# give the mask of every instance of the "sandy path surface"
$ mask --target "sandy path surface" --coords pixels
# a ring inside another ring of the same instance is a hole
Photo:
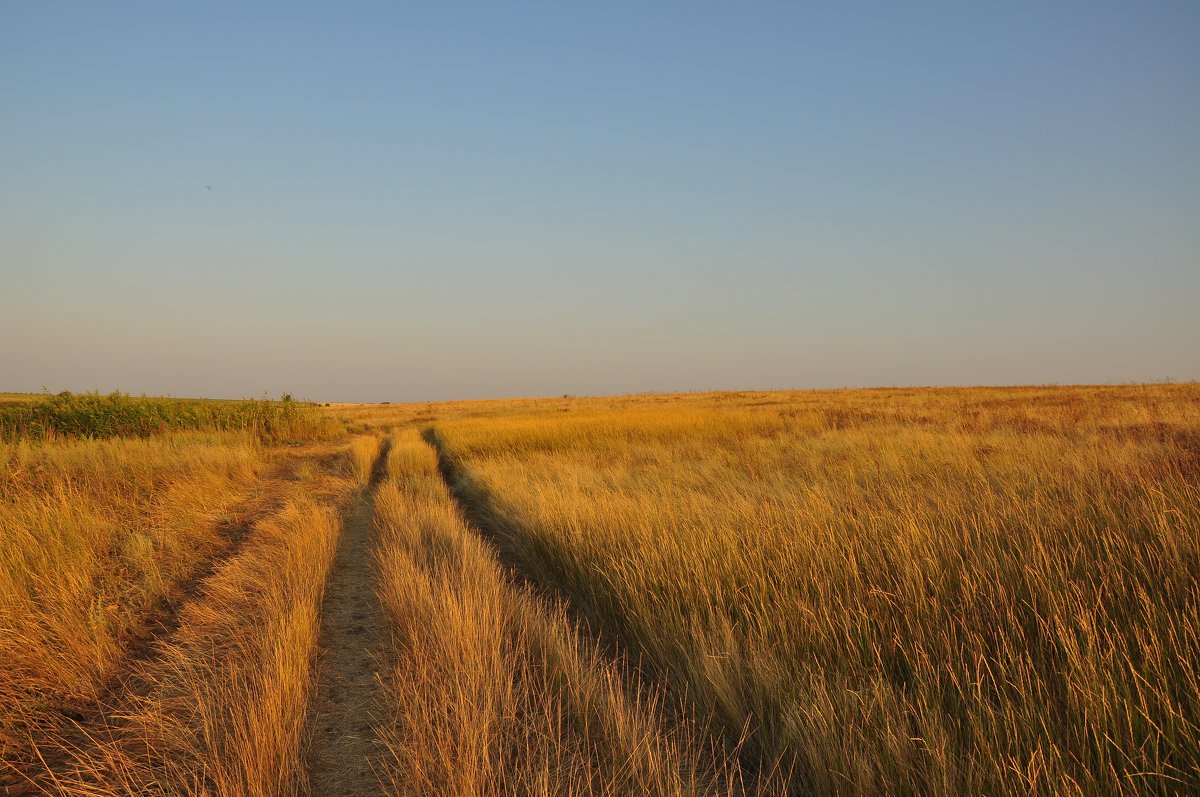
[[[372,726],[374,711],[380,700],[377,657],[386,638],[386,623],[377,598],[376,579],[371,551],[374,490],[385,475],[387,451],[386,442],[375,462],[367,490],[347,515],[323,600],[318,656],[317,685],[309,714],[308,758],[311,796],[316,797],[381,794],[381,786],[375,772],[375,763],[381,751]]]

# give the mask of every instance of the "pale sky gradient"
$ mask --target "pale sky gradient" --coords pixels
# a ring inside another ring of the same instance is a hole
[[[0,0],[0,390],[89,389],[231,397],[288,391],[319,401],[416,400],[726,388],[1136,381],[1200,376],[1200,2],[792,3],[70,3]]]

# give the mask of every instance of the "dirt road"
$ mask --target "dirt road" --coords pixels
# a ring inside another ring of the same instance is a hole
[[[373,715],[379,700],[379,684],[376,677],[377,663],[387,632],[377,594],[371,549],[373,493],[385,475],[388,446],[385,442],[375,462],[368,488],[347,515],[327,586],[323,605],[317,669],[317,686],[310,710],[307,754],[311,796],[316,797],[381,794],[374,764],[380,751],[372,725]]]

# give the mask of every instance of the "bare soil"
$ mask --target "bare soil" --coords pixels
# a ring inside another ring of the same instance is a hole
[[[309,786],[312,797],[383,794],[375,767],[382,750],[377,741],[373,725],[374,712],[381,699],[378,664],[387,632],[382,608],[378,602],[372,553],[374,491],[385,475],[387,444],[376,459],[368,488],[347,514],[323,600],[318,655],[317,684],[308,719],[307,757],[309,768]]]

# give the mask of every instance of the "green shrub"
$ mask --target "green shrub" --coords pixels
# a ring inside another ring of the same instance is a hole
[[[7,439],[42,439],[48,436],[70,436],[100,438],[123,436],[144,437],[171,430],[251,431],[265,441],[277,442],[326,436],[330,423],[312,403],[295,401],[287,394],[280,400],[247,400],[229,401],[135,397],[118,392],[105,395],[94,393],[77,394],[65,391],[57,394],[43,396],[31,402],[0,407],[0,437]]]

